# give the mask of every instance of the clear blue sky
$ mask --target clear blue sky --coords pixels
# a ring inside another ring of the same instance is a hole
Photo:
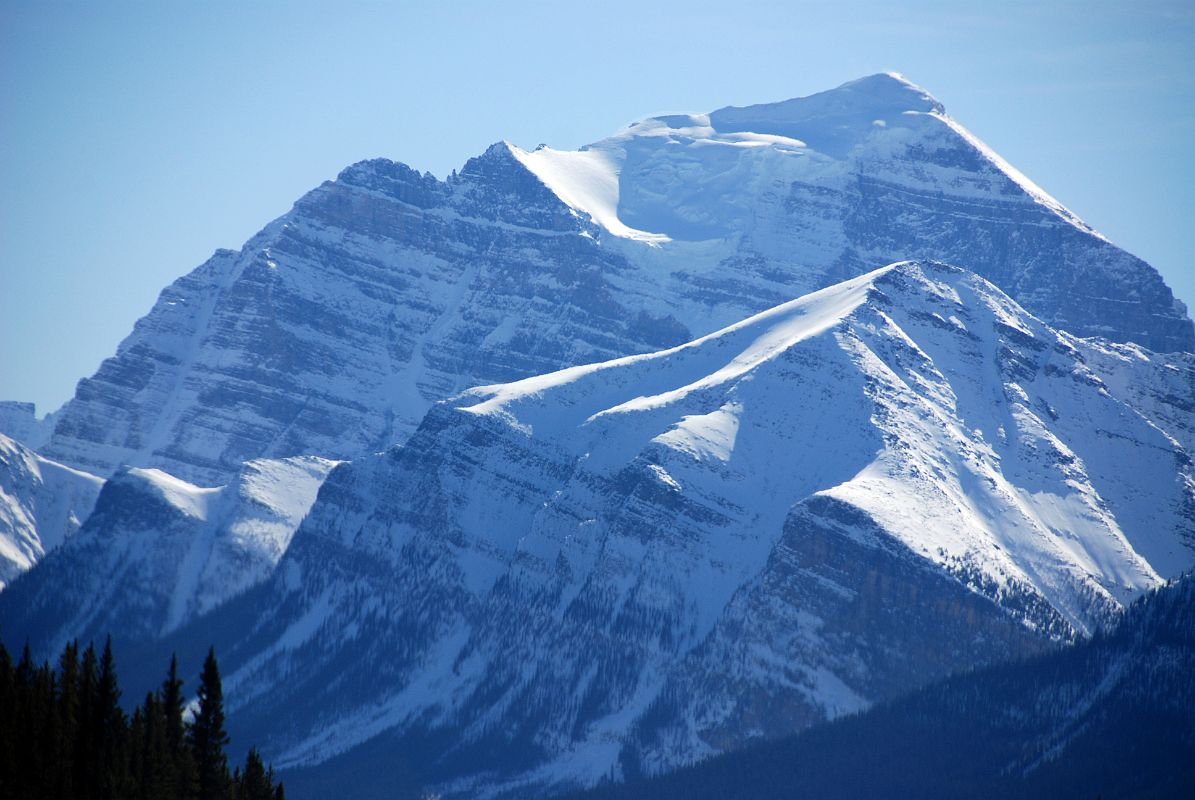
[[[782,2],[422,3],[108,2],[0,2],[0,399],[35,400],[43,413],[61,404],[147,311],[164,285],[203,261],[217,247],[236,247],[306,191],[359,159],[385,155],[442,176],[496,140],[574,148],[650,114],[711,109],[805,95],[878,70],[897,70],[929,89],[952,114],[1048,191],[1122,246],[1152,262],[1187,303],[1195,307],[1195,273],[1190,244],[1195,208],[1195,2],[1152,2]]]

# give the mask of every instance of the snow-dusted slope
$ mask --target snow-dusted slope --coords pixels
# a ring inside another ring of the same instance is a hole
[[[49,461],[0,433],[0,589],[74,534],[89,515],[104,482],[98,477]]]
[[[69,640],[99,640],[109,635],[121,641],[145,642],[173,630],[266,578],[286,549],[296,528],[308,511],[323,480],[336,463],[312,456],[275,461],[261,460],[245,463],[233,482],[218,488],[200,488],[155,469],[125,468],[106,482],[90,517],[78,533],[44,559],[36,573],[14,583],[0,598],[0,614],[5,620],[5,636],[19,629],[39,652],[54,653]]]
[[[1195,385],[1195,353],[1155,354],[1133,344],[1117,344],[1104,341],[1092,340],[1085,343],[1084,350],[1089,367],[1104,381],[1117,396],[1130,398],[1130,402],[1179,441],[1188,453],[1195,453],[1195,403],[1192,399],[1192,389]]]
[[[262,744],[275,763],[291,769],[288,791],[344,780],[356,796],[384,795],[381,765],[399,753],[446,793],[526,795],[560,783],[582,783],[665,767],[854,710],[944,674],[1094,631],[1141,591],[1195,564],[1195,478],[1190,455],[1170,428],[1190,430],[1192,386],[1154,418],[1144,389],[1123,393],[1090,367],[1108,348],[1054,331],[975,274],[938,264],[901,263],[790,302],[684,346],[469,391],[432,409],[408,444],[334,469],[271,579],[161,644],[168,650],[217,643],[238,735]],[[1141,351],[1136,380],[1154,387],[1172,386],[1168,360]]]
[[[797,296],[902,258],[937,258],[965,266],[995,282],[1039,317],[1079,335],[1097,334],[1161,351],[1191,350],[1195,343],[1190,319],[1154,270],[1093,232],[948,117],[938,102],[896,75],[875,75],[811,97],[774,104],[646,120],[576,153],[496,144],[444,182],[384,159],[359,163],[310,193],[236,252],[224,251],[162,292],[157,304],[60,413],[46,455],[105,475],[123,463],[157,468],[206,485],[228,481],[245,459],[310,453],[339,458],[366,454],[407,438],[432,403],[467,388],[678,344]]]

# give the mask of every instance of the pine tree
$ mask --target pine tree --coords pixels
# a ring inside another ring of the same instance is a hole
[[[57,705],[59,724],[59,734],[56,752],[56,796],[65,800],[75,797],[74,783],[77,742],[79,734],[79,710],[80,673],[77,642],[70,642],[65,647],[59,661],[59,693]]]
[[[33,749],[33,755],[27,767],[33,779],[34,793],[40,796],[47,796],[56,782],[56,766],[55,759],[60,732],[56,702],[58,694],[57,677],[49,662],[44,662],[36,671],[31,706],[33,711],[32,726],[28,737]]]
[[[109,636],[100,660],[100,668],[92,720],[92,745],[98,757],[96,774],[99,797],[103,800],[113,800],[124,793],[126,779],[126,722],[119,704],[120,693],[111,646],[111,639]]]
[[[16,666],[0,644],[0,799],[5,800],[53,800],[57,798],[119,798],[129,800],[284,800],[284,791],[255,748],[250,751],[243,769],[238,767],[234,777],[228,773],[221,683],[214,653],[210,651],[201,677],[197,713],[189,727],[183,723],[184,700],[175,659],[160,691],[150,692],[128,720],[119,705],[120,691],[110,640],[99,659],[90,644],[80,660],[76,643],[68,644],[59,658],[57,671],[49,661],[36,665],[27,646]],[[197,779],[196,761],[202,753],[203,785]]]
[[[128,752],[128,768],[131,785],[134,789],[133,796],[139,800],[147,796],[143,792],[147,777],[146,750],[144,746],[146,737],[146,719],[144,707],[138,707],[134,712],[130,722],[129,736],[130,746]]]
[[[42,710],[38,707],[36,697],[37,669],[33,661],[30,646],[26,643],[15,671],[16,709],[14,716],[15,738],[13,743],[16,771],[13,782],[14,792],[12,796],[15,800],[35,797],[36,782],[41,766],[38,756],[38,727]]]
[[[145,720],[145,727],[141,742],[143,771],[141,782],[141,794],[146,798],[168,797],[175,798],[173,774],[174,770],[173,755],[170,751],[166,730],[168,721],[163,704],[156,693],[148,693],[145,703],[143,715]]]
[[[256,748],[251,748],[247,754],[245,768],[240,775],[240,779],[237,789],[237,800],[274,800],[275,792],[272,771],[267,770]]]
[[[75,772],[73,782],[78,800],[88,800],[95,797],[99,781],[98,770],[98,756],[95,746],[96,711],[98,691],[97,660],[93,644],[89,643],[81,660],[79,683],[79,706],[78,729],[76,737],[76,749]]]
[[[189,735],[197,771],[199,800],[227,800],[230,796],[230,779],[225,748],[230,741],[224,726],[224,717],[221,681],[213,647],[204,662],[198,693],[198,706],[193,720],[189,727]]]
[[[183,800],[194,798],[197,792],[197,779],[195,763],[192,750],[187,738],[184,720],[185,698],[182,690],[183,682],[178,676],[177,657],[172,655],[169,671],[161,689],[161,709],[163,714],[165,743],[169,757],[169,796]]]
[[[15,747],[16,731],[17,693],[15,679],[15,669],[7,649],[0,643],[0,797],[15,797],[16,789],[14,783],[16,771]]]
[[[22,690],[28,687],[32,684],[35,667],[33,663],[30,645],[27,641],[22,652],[22,656],[17,665],[15,675],[18,690]]]

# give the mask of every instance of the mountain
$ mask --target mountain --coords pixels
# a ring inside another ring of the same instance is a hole
[[[1136,602],[1111,634],[1078,644],[1063,652],[956,677],[907,698],[805,733],[729,755],[651,781],[601,789],[578,796],[587,800],[661,800],[681,797],[697,800],[812,798],[831,800],[863,797],[978,798],[1016,797],[1021,798],[1090,797],[1147,798],[1187,796],[1195,780],[1195,614],[1195,579],[1187,577]]]
[[[6,639],[15,647],[27,641],[38,654],[56,654],[68,641],[103,641],[108,635],[125,642],[152,641],[265,579],[285,551],[296,528],[313,503],[319,486],[336,462],[309,456],[284,460],[247,462],[228,486],[201,489],[155,469],[124,468],[105,483],[83,528],[45,557],[35,572],[13,582],[0,596],[0,613]]]
[[[1150,266],[1114,246],[1013,169],[945,113],[941,103],[897,75],[874,75],[810,97],[771,104],[648,119],[579,151],[527,150],[499,142],[444,181],[383,159],[358,163],[311,192],[237,251],[223,251],[164,290],[153,308],[53,420],[46,456],[107,476],[122,464],[158,468],[203,486],[227,483],[246,460],[309,454],[344,459],[379,450],[408,438],[432,403],[475,385],[500,382],[680,344],[790,299],[894,261],[918,257],[957,263],[993,281],[1041,319],[1080,336],[1096,335],[1162,352],[1195,350],[1195,333],[1182,305]]]
[[[89,515],[104,482],[97,477],[48,460],[0,433],[0,590],[18,575],[30,568],[49,551],[57,547],[74,534]]]
[[[137,661],[155,664],[177,650],[186,667],[214,642],[221,659],[234,738],[259,743],[296,797],[321,796],[335,787],[359,797],[394,795],[395,764],[406,761],[409,779],[450,796],[528,795],[667,769],[862,709],[956,671],[1056,647],[1109,626],[1133,598],[1195,565],[1195,465],[1183,443],[1192,426],[1192,386],[1168,398],[1183,367],[1138,348],[1122,349],[1054,330],[975,273],[936,263],[902,262],[813,293],[681,346],[469,391],[432,408],[406,444],[334,468],[270,579],[165,637]],[[0,597],[0,611],[15,636],[46,625],[17,594],[57,596],[53,556]],[[1134,387],[1125,392],[1098,371],[1120,358],[1133,358]]]

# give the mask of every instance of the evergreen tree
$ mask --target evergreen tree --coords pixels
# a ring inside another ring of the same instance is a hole
[[[13,784],[16,769],[15,748],[16,730],[15,726],[17,710],[17,692],[14,666],[6,649],[0,643],[0,797],[16,797],[16,788]]]
[[[169,671],[161,689],[161,708],[163,716],[165,743],[170,762],[168,792],[169,796],[186,800],[195,797],[197,792],[197,778],[194,758],[186,733],[186,727],[184,722],[185,698],[182,690],[183,682],[178,676],[177,657],[172,655]]]
[[[197,709],[193,720],[189,727],[189,736],[196,766],[199,800],[228,800],[230,793],[230,779],[225,748],[230,741],[224,726],[224,717],[221,682],[214,648],[210,648],[201,673]]]
[[[98,782],[98,755],[95,749],[96,706],[98,693],[97,660],[93,644],[89,643],[81,659],[79,682],[79,703],[78,732],[76,738],[76,757],[73,783],[79,800],[89,800],[96,797]]]
[[[274,800],[275,792],[272,770],[267,770],[256,748],[251,748],[247,754],[245,768],[241,774],[237,789],[237,800]]]
[[[56,783],[56,769],[55,757],[59,735],[59,722],[56,704],[58,693],[57,676],[49,663],[45,662],[37,668],[30,704],[32,724],[27,735],[32,751],[32,755],[26,767],[33,777],[33,794],[43,797]]]
[[[14,754],[17,770],[13,784],[14,790],[12,797],[16,800],[32,799],[42,766],[38,757],[39,731],[43,709],[39,708],[37,686],[37,669],[32,659],[30,646],[26,643],[15,671],[16,696]]]
[[[99,757],[96,773],[99,797],[103,800],[113,800],[124,793],[125,785],[125,738],[126,721],[119,705],[120,692],[117,679],[113,654],[109,636],[100,660],[100,672],[98,680],[92,724],[94,751]]]
[[[140,765],[140,774],[137,782],[140,789],[140,796],[149,800],[160,797],[177,797],[173,790],[173,756],[170,752],[166,734],[167,719],[161,700],[156,693],[148,693],[140,715],[143,720],[140,736],[133,736],[139,750],[136,757]]]
[[[57,705],[59,724],[59,734],[56,755],[56,796],[65,800],[75,797],[74,783],[77,742],[79,734],[79,714],[80,670],[77,642],[71,642],[66,645],[59,661],[59,693]]]
[[[143,791],[147,780],[146,750],[145,746],[146,732],[146,722],[145,711],[144,707],[138,707],[134,712],[130,721],[129,732],[128,769],[131,785],[134,789],[134,797],[140,799],[146,797]]]
[[[284,800],[284,791],[256,749],[250,751],[244,767],[230,777],[224,749],[229,739],[224,727],[221,684],[214,653],[210,651],[202,674],[197,713],[190,727],[183,724],[184,698],[175,659],[160,691],[149,693],[128,719],[119,706],[120,692],[110,641],[99,658],[90,644],[80,660],[77,644],[68,644],[60,656],[57,671],[49,661],[37,665],[28,646],[16,666],[0,643],[0,800],[75,800],[79,798],[119,798],[123,800],[197,800],[200,796],[214,800]],[[201,796],[195,763],[201,753],[205,780]]]

